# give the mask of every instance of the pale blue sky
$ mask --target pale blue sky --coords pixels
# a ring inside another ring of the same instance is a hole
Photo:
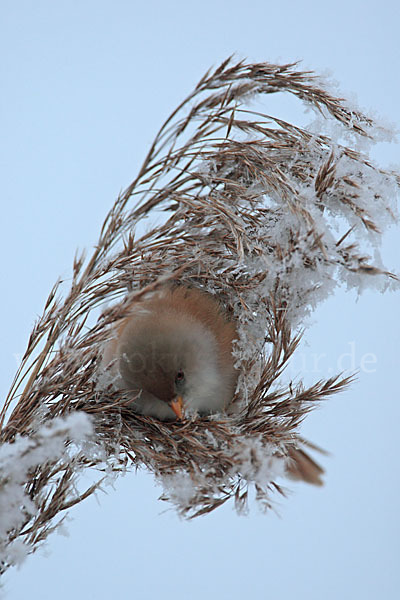
[[[304,66],[320,72],[329,69],[345,94],[399,125],[400,8],[397,2],[339,1],[334,3],[282,1],[170,2],[2,0],[0,12],[1,124],[0,162],[2,201],[1,389],[5,394],[16,367],[16,356],[23,352],[31,327],[58,275],[68,276],[76,248],[93,245],[105,214],[119,191],[132,180],[161,122],[207,70],[234,52],[249,59],[287,62],[304,58]],[[398,500],[400,489],[398,450],[399,295],[366,293],[356,304],[354,295],[339,293],[317,311],[303,351],[307,382],[335,372],[339,356],[353,352],[358,367],[367,353],[374,353],[377,360],[374,372],[363,372],[349,392],[330,399],[304,423],[303,433],[333,453],[323,461],[327,468],[326,485],[321,489],[290,483],[292,493],[287,500],[276,498],[280,519],[274,514],[260,515],[254,505],[249,517],[237,517],[230,505],[192,523],[182,522],[160,502],[151,477],[144,473],[126,475],[112,488],[72,510],[68,538],[53,534],[45,550],[28,559],[20,570],[10,570],[5,579],[8,600],[68,598],[212,599],[269,598],[308,600],[398,598],[399,533]],[[388,268],[400,270],[397,229],[385,236],[384,255]],[[380,145],[373,155],[384,164],[398,163],[398,146]],[[342,358],[342,367],[352,367],[349,355]],[[315,357],[326,353],[316,367]]]

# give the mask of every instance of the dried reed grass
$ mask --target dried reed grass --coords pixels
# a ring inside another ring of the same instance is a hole
[[[63,512],[96,491],[97,483],[81,494],[76,492],[75,476],[80,468],[103,468],[106,463],[116,470],[131,466],[148,468],[165,487],[164,498],[172,501],[181,515],[191,517],[207,513],[233,497],[239,510],[246,507],[248,487],[253,482],[262,506],[271,506],[271,489],[282,490],[274,478],[283,459],[288,473],[318,484],[322,471],[307,454],[298,426],[315,403],[343,389],[351,378],[335,377],[305,389],[301,382],[282,384],[281,375],[300,340],[299,326],[310,307],[331,291],[333,281],[364,277],[393,278],[383,267],[371,265],[356,240],[379,235],[378,215],[394,219],[389,193],[396,194],[400,176],[379,169],[363,154],[324,135],[319,135],[273,117],[244,108],[259,96],[280,92],[290,93],[319,112],[322,120],[334,119],[350,137],[373,138],[374,122],[359,112],[349,109],[343,100],[328,93],[314,74],[300,71],[297,65],[249,64],[228,60],[204,77],[161,127],[135,180],[117,200],[107,216],[92,255],[75,258],[71,288],[62,296],[59,282],[54,286],[28,341],[27,348],[0,415],[1,443],[13,443],[20,435],[35,439],[42,424],[80,410],[92,417],[95,429],[91,453],[79,451],[31,467],[24,489],[36,510],[21,506],[24,521],[9,530],[5,546],[21,538],[31,551],[52,531]],[[227,415],[167,424],[134,414],[127,407],[127,398],[100,383],[99,358],[112,324],[125,315],[130,301],[167,282],[200,287],[218,295],[239,326],[236,354],[240,376],[238,389]],[[143,219],[162,214],[166,218],[146,232],[134,234]],[[349,222],[348,228],[335,236],[329,221]],[[365,200],[369,193],[373,197],[374,207]],[[96,322],[93,317],[101,306],[103,310]]]

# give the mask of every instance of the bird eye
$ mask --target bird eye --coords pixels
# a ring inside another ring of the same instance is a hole
[[[181,383],[185,378],[184,372],[181,370],[179,370],[176,374],[175,378],[175,382],[177,383]]]

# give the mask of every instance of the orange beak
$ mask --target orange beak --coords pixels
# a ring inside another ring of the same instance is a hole
[[[176,415],[179,420],[183,420],[183,400],[181,396],[177,396],[174,400],[171,401],[170,406]]]

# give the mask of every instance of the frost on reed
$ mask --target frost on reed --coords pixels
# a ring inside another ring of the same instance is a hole
[[[64,511],[96,490],[96,484],[80,494],[75,477],[85,467],[116,472],[130,466],[148,468],[164,488],[163,498],[171,501],[182,516],[203,515],[233,497],[238,510],[246,509],[248,489],[253,485],[261,506],[270,507],[272,489],[281,490],[275,478],[285,473],[318,483],[322,471],[308,456],[297,428],[314,403],[342,389],[349,379],[334,377],[305,389],[301,381],[285,382],[281,374],[299,342],[302,325],[307,314],[339,284],[361,289],[368,285],[383,290],[398,283],[382,266],[378,250],[381,231],[395,220],[399,175],[378,169],[361,150],[390,134],[328,91],[314,74],[299,71],[297,65],[248,64],[229,60],[205,76],[161,128],[136,179],[117,200],[105,220],[93,254],[75,258],[71,288],[64,291],[56,284],[30,337],[23,360],[1,412],[0,503],[4,512],[0,526],[4,566],[15,563],[22,550],[32,551],[57,524]],[[115,390],[99,368],[103,345],[114,322],[126,315],[129,302],[162,285],[196,286],[218,296],[239,327],[235,353],[239,375],[237,391],[226,414],[166,424],[131,412],[127,406],[128,397]],[[262,97],[279,92],[294,95],[319,117],[308,130],[248,108]],[[89,415],[93,430],[89,438],[84,414]],[[369,245],[373,249],[373,263],[367,254]],[[146,230],[140,222],[151,217]],[[72,415],[81,417],[77,423],[70,420]]]

